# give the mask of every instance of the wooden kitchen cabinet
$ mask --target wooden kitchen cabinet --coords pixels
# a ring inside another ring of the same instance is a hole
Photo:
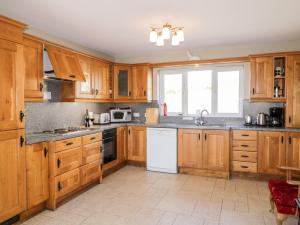
[[[287,94],[286,115],[286,126],[289,127],[300,128],[300,55],[292,55],[287,57]]]
[[[91,183],[93,181],[98,180],[96,181],[101,182],[101,179],[98,178],[101,176],[101,170],[100,161],[99,159],[97,160],[87,164],[86,165],[82,167],[82,185],[85,185]]]
[[[152,73],[150,67],[147,65],[139,65],[135,66],[132,66],[132,94],[133,100],[140,101],[151,101],[152,99]]]
[[[25,97],[25,101],[43,101],[43,89],[44,85],[43,76],[43,44],[40,42],[29,37],[30,36],[25,36],[23,42],[24,52],[25,74],[24,93]]]
[[[117,101],[127,101],[132,99],[132,74],[131,67],[128,65],[114,65],[114,100]]]
[[[49,179],[48,181],[49,175],[49,155],[48,150],[49,152],[48,143],[46,142],[39,143],[26,146],[26,153],[27,189],[27,208],[29,209],[41,203],[46,201],[49,197]]]
[[[127,127],[120,127],[118,128],[117,129],[117,146],[118,162],[121,163],[127,160]]]
[[[78,55],[75,53],[69,50],[63,48],[57,47],[53,45],[48,44],[44,46],[46,49],[54,71],[57,78],[76,81],[76,80],[83,81],[85,80],[79,61]]]
[[[0,97],[0,131],[24,128],[24,63],[23,46],[19,44],[12,42],[6,40],[0,39],[0,88],[1,92]]]
[[[198,129],[178,129],[178,164],[180,167],[195,168],[201,168],[203,167],[202,162],[203,158],[202,153],[202,138],[203,140],[202,130]]]
[[[0,188],[0,223],[16,215],[25,210],[26,206],[26,176],[25,149],[25,145],[24,141],[25,133],[23,129],[18,130],[4,131],[0,132],[0,179],[1,183]]]
[[[253,57],[250,59],[251,65],[251,92],[250,96],[251,100],[269,100],[273,98],[273,56],[269,56],[265,57]]]
[[[128,160],[133,161],[141,162],[145,162],[146,160],[146,127],[140,126],[129,126],[128,129]]]
[[[280,175],[285,171],[280,171],[277,166],[285,166],[286,162],[285,139],[285,133],[283,132],[270,132],[262,131],[258,133],[259,138],[258,141],[258,172],[268,174]]]
[[[110,83],[109,78],[109,64],[98,61],[94,61],[92,71],[94,79],[95,99],[98,100],[109,100],[110,98],[110,92],[111,90],[109,84]]]
[[[204,139],[203,142],[203,167],[206,169],[221,171],[229,171],[229,131],[221,130],[203,130]]]
[[[298,132],[290,132],[286,134],[287,141],[286,139],[286,162],[288,167],[293,167],[300,168],[300,133]]]
[[[79,57],[79,61],[84,77],[85,77],[85,81],[77,81],[76,84],[76,98],[91,99],[95,98],[94,97],[94,80],[92,76],[92,62],[93,62],[90,58],[81,56]]]

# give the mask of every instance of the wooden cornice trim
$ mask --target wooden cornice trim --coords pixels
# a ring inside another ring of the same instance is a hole
[[[19,28],[25,30],[27,28],[27,24],[23,23],[13,19],[7,17],[3,15],[0,15],[0,21],[2,21],[3,22]]]
[[[248,62],[250,61],[248,56],[244,56],[246,57],[225,58],[213,59],[202,60],[198,60],[180,61],[171,62],[159,63],[155,63],[151,65],[154,68],[158,68],[173,67],[177,67],[189,65],[193,66],[206,64],[221,63],[235,63],[244,62]]]
[[[49,41],[45,39],[38,37],[37,36],[26,33],[25,34],[24,32],[23,37],[37,41],[42,43],[45,44],[51,45],[56,47],[61,48],[65,50],[70,51],[77,54],[82,56],[87,57],[94,60],[100,61],[104,63],[113,64],[113,62],[105,59],[90,55],[86,53],[84,53],[62,45],[54,42]]]
[[[249,55],[250,58],[263,57],[278,57],[282,56],[283,57],[289,55],[299,55],[300,53],[300,51],[292,51],[288,52],[275,52],[267,53],[257,54]]]

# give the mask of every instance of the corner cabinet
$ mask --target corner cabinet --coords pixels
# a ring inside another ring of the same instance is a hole
[[[221,130],[204,130],[203,133],[204,137],[203,144],[203,166],[205,169],[229,172],[229,131]]]
[[[272,99],[273,97],[273,58],[274,57],[271,56],[267,57],[253,57],[250,59],[251,65],[251,100],[261,100]]]
[[[26,82],[24,83],[25,101],[43,101],[43,89],[44,85],[43,78],[43,45],[42,43],[27,36],[25,36],[23,42],[24,51],[25,71],[25,80]]]
[[[286,127],[289,127],[300,128],[300,55],[291,55],[287,57],[287,88],[288,86],[287,93],[286,116]]]
[[[129,126],[128,129],[128,160],[133,161],[141,162],[145,162],[146,160],[146,127],[142,126]]]
[[[47,142],[38,143],[26,146],[26,157],[27,179],[27,208],[29,209],[41,203],[46,201],[49,197],[49,150]]]
[[[23,46],[19,44],[6,40],[0,39],[0,88],[1,92],[0,97],[0,131],[16,129],[20,128],[24,128],[24,63]]]
[[[15,130],[0,132],[0,163],[1,167],[0,172],[0,179],[1,183],[0,188],[0,223],[16,215],[25,210],[26,206],[26,176],[25,153],[25,142],[24,144],[25,133],[23,129]]]
[[[284,132],[273,132],[259,131],[258,134],[258,171],[259,173],[268,174],[281,175],[285,172],[278,169],[278,166],[285,166],[286,164],[286,151],[285,144],[286,140]]]

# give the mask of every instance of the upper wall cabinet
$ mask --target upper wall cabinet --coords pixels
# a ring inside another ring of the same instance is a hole
[[[287,127],[291,127],[300,128],[300,55],[292,55],[287,57],[287,88],[288,86],[287,93],[286,115],[286,125]]]
[[[24,39],[23,43],[24,51],[25,73],[25,78],[26,82],[24,83],[25,101],[42,101],[43,99],[43,85],[44,87],[43,78],[43,45],[42,43],[30,38],[30,37],[25,36]]]
[[[59,78],[69,80],[74,80],[84,81],[85,79],[79,63],[78,55],[75,53],[68,50],[51,45],[45,45],[45,46],[54,71],[57,78]]]
[[[123,101],[132,102],[146,102],[152,100],[152,73],[149,65],[144,64],[131,66],[129,65],[118,65],[120,64],[114,66],[114,101],[119,102],[125,102]]]
[[[286,55],[281,55],[273,54],[275,55],[259,56],[250,57],[251,67],[251,87],[250,91],[251,101],[281,102],[286,102],[286,83],[285,79]]]
[[[62,84],[62,101],[84,101],[103,102],[112,101],[111,89],[112,89],[110,81],[110,72],[109,74],[110,65],[107,63],[88,57],[79,55],[79,61],[82,71],[84,75],[85,81],[75,81],[77,82],[64,81]]]
[[[130,66],[122,65],[115,65],[114,68],[114,100],[119,101],[124,101],[132,99],[132,77],[131,68]]]

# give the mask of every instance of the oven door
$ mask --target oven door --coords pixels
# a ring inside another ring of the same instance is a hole
[[[106,164],[117,159],[117,153],[116,138],[117,137],[114,136],[103,139],[103,164]]]

